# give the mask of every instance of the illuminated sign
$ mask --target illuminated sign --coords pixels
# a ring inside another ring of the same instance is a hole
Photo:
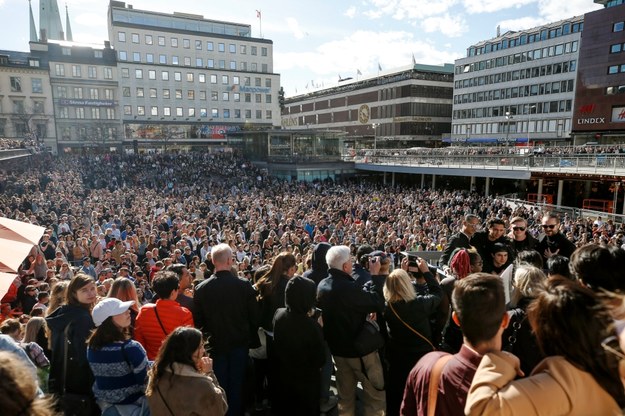
[[[78,99],[59,99],[59,105],[76,106],[82,106],[105,107],[111,107],[116,106],[116,102],[111,100],[100,100]]]
[[[269,93],[271,92],[271,88],[265,87],[255,87],[243,86],[239,86],[238,88],[240,92],[247,93]]]
[[[625,123],[625,107],[614,107],[612,110],[612,116],[611,121],[615,123]]]
[[[593,118],[578,118],[577,120],[577,124],[581,125],[586,124],[604,124],[605,122],[605,117],[595,117]]]

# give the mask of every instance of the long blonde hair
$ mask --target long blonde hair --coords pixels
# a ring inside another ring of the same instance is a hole
[[[396,269],[388,275],[385,281],[383,292],[385,300],[390,303],[394,303],[400,301],[409,302],[416,299],[416,293],[408,273],[402,269]]]
[[[31,317],[25,326],[25,331],[24,335],[23,342],[27,343],[30,342],[37,342],[37,336],[41,328],[43,327],[45,331],[47,327],[45,319],[42,317]]]
[[[52,288],[50,293],[49,302],[46,315],[49,315],[57,309],[61,305],[65,304],[65,299],[67,288],[70,282],[66,281],[58,281]]]

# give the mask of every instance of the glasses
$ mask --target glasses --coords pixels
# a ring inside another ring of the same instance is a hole
[[[515,227],[512,227],[513,231],[525,231],[526,229],[526,227],[517,226],[513,226]]]
[[[542,225],[542,228],[545,229],[556,229],[554,228],[558,225],[556,224],[546,224]]]
[[[474,228],[478,228],[480,227],[480,223],[467,223],[467,225],[472,227]]]
[[[601,347],[607,352],[615,356],[620,360],[625,360],[625,354],[620,350],[619,341],[616,336],[611,336],[601,341]]]

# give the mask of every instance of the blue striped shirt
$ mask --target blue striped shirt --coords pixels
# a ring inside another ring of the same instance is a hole
[[[87,348],[87,358],[95,379],[93,390],[95,398],[113,404],[127,404],[132,403],[145,394],[147,379],[148,362],[146,353],[142,345],[132,339],[124,342],[111,343],[97,350],[91,348]]]

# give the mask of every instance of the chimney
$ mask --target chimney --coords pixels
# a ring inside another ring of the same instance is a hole
[[[105,49],[111,49],[111,44],[109,40],[105,40],[104,43]]]

